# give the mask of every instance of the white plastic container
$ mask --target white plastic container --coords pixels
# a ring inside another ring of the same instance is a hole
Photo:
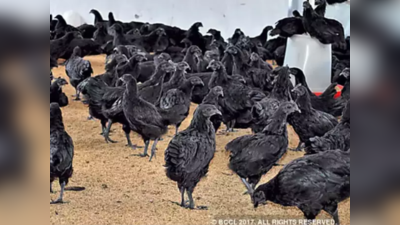
[[[285,60],[284,65],[288,65],[290,67],[296,67],[302,70],[306,77],[309,87],[313,92],[318,93],[322,93],[331,83],[331,67],[332,61],[331,57],[332,53],[332,49],[331,45],[325,45],[321,43],[316,39],[311,37],[308,35],[296,35],[288,39]],[[292,79],[293,84],[295,79]]]
[[[334,19],[340,22],[343,26],[345,31],[345,35],[350,37],[350,3],[346,2],[343,3],[339,3],[331,5],[327,5],[325,17],[328,18]]]

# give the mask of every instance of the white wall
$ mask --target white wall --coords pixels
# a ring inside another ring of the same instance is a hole
[[[248,36],[255,36],[259,34],[266,25],[274,25],[276,21],[287,16],[289,4],[289,0],[101,0],[50,0],[50,13],[54,16],[58,14],[62,14],[68,11],[76,11],[84,18],[86,22],[92,24],[95,18],[88,12],[93,8],[98,9],[101,13],[104,19],[107,19],[108,12],[112,11],[117,20],[126,21],[141,21],[153,23],[158,22],[187,29],[195,22],[202,22],[204,26],[201,32],[205,33],[210,28],[221,30],[223,36],[227,37],[231,36],[236,28],[241,28]]]

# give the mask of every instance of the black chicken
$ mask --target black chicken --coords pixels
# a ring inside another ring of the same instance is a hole
[[[272,86],[272,90],[269,95],[260,101],[254,104],[251,111],[252,115],[252,122],[251,127],[253,132],[256,133],[261,132],[265,127],[268,120],[270,116],[274,115],[276,111],[279,107],[281,103],[292,100],[291,91],[293,88],[289,75],[289,67],[278,67],[271,72],[267,78],[267,83]]]
[[[154,142],[151,151],[150,161],[155,155],[156,147],[157,143],[163,134],[167,132],[168,121],[164,120],[160,114],[155,106],[139,97],[138,94],[137,81],[130,75],[123,75],[122,79],[126,84],[126,88],[122,98],[122,102],[123,110],[125,117],[129,123],[130,129],[138,133],[142,138],[145,144],[144,154],[139,154],[139,156],[144,157],[148,156],[147,152],[150,140],[154,140]]]
[[[165,79],[166,75],[174,72],[176,68],[175,69],[175,65],[171,62],[163,62],[158,65],[158,66],[154,74],[151,78],[151,79],[145,82],[138,86],[139,94],[138,92],[139,97],[151,103],[152,104],[156,104],[161,95],[163,90],[163,86]]]
[[[226,49],[226,53],[230,54],[232,57],[234,63],[233,65],[233,69],[232,74],[238,74],[242,75],[245,79],[247,84],[248,85],[252,87],[256,87],[257,84],[254,83],[252,77],[248,76],[248,72],[251,68],[249,64],[247,64],[246,56],[245,55],[241,49],[236,46],[232,45]]]
[[[182,40],[186,37],[186,32],[188,32],[177,27],[174,27],[163,24],[158,23],[152,24],[146,23],[141,26],[140,31],[143,35],[149,34],[155,30],[159,28],[163,28],[169,38],[169,41],[172,46],[180,46]]]
[[[350,152],[337,151],[328,151],[313,155],[305,156],[295,160],[288,164],[280,171],[278,175],[267,183],[259,186],[256,190],[252,198],[255,209],[261,204],[265,204],[269,201],[285,206],[296,206],[303,212],[305,217],[309,220],[314,220],[322,209],[331,215],[337,225],[340,224],[338,213],[338,204],[350,197]]]
[[[344,151],[348,151],[350,148],[350,99],[347,104],[340,122],[337,126],[325,134],[324,136],[311,138],[306,144],[306,154],[313,154],[334,149],[338,149]]]
[[[279,35],[279,36],[287,38],[291,37],[294,35],[300,35],[305,33],[306,32],[303,25],[302,18],[303,17],[292,16],[294,17],[288,17],[280,20],[276,23],[275,27],[270,33],[271,36]]]
[[[127,140],[127,146],[128,146],[134,149],[137,147],[131,143],[130,136],[130,130],[127,122],[124,115],[122,105],[122,97],[125,90],[125,86],[114,87],[110,87],[104,86],[104,93],[101,99],[101,111],[104,116],[108,120],[106,129],[104,129],[103,134],[106,142],[117,143],[111,139],[110,140],[109,134],[112,124],[117,122],[123,124],[123,130],[126,136]]]
[[[141,65],[143,61],[147,60],[146,56],[142,53],[138,52],[132,52],[128,50],[127,51],[129,52],[122,54],[118,53],[115,58],[116,62],[112,62],[115,60],[111,60],[110,62],[111,63],[106,65],[106,67],[107,71],[115,71],[111,73],[114,80],[111,84],[111,86],[114,86],[119,82],[114,79],[122,77],[122,75],[126,74],[130,74],[136,77],[140,76]],[[130,55],[128,61],[124,60],[127,58],[124,54]],[[127,46],[122,47],[126,49]],[[114,70],[112,68],[114,65]]]
[[[50,57],[54,59],[54,60],[58,60],[64,53],[67,49],[70,44],[78,34],[77,32],[68,32],[61,38],[53,40],[50,41]]]
[[[97,25],[99,23],[105,24],[107,28],[107,25],[108,21],[105,21],[99,11],[95,9],[92,9],[89,13],[94,15],[95,19],[94,20],[94,24]]]
[[[89,113],[90,117],[88,118],[95,118],[99,120],[100,120],[102,130],[101,135],[105,134],[106,127],[108,118],[105,117],[102,111],[102,99],[106,90],[109,86],[103,81],[102,76],[98,76],[94,77],[91,77],[85,80],[78,85],[78,88],[80,92],[84,95],[86,100],[87,100],[89,108]]]
[[[200,57],[202,57],[202,53],[201,49],[197,46],[195,45],[191,45],[187,50],[184,58],[183,61],[187,62],[191,69],[192,74],[193,73],[196,73],[203,72],[198,70],[197,62],[199,61]]]
[[[196,77],[191,77],[193,78],[186,79],[178,88],[169,90],[164,94],[160,100],[160,107],[162,111],[166,112],[170,115],[173,115],[173,120],[170,120],[170,124],[176,126],[176,130],[175,134],[177,134],[180,126],[183,121],[189,114],[190,107],[191,101],[191,97],[193,89],[197,86],[204,86],[204,84],[200,78]]]
[[[234,33],[230,39],[229,38],[229,43],[233,45],[236,45],[240,39],[241,39],[246,35],[240,30],[242,29],[237,28],[234,32]]]
[[[64,16],[58,15],[55,17],[58,21],[58,22],[55,28],[54,33],[55,33],[54,36],[56,38],[60,38],[66,34],[66,33],[70,32],[79,31],[78,29],[68,24],[67,23],[63,17]]]
[[[263,69],[265,70],[272,71],[273,69],[273,67],[267,62],[262,59],[258,53],[253,52],[250,57],[250,66],[253,68]]]
[[[116,46],[123,45],[129,45],[133,43],[125,37],[125,32],[124,34],[123,29],[121,25],[119,24],[115,24],[108,28],[108,32],[112,37],[113,35],[113,47],[115,48]]]
[[[223,88],[219,86],[215,86],[217,87],[212,88],[206,97],[204,98],[202,103],[200,104],[205,104],[214,105],[217,109],[221,111],[219,105],[219,99],[224,97]],[[212,123],[216,132],[218,131],[221,125],[222,121],[222,115],[215,115],[211,117],[210,120]]]
[[[271,26],[266,26],[263,30],[261,34],[258,36],[251,38],[251,41],[257,46],[264,46],[267,41],[268,37],[268,32],[272,30],[274,28]]]
[[[224,98],[220,100],[220,106],[222,110],[223,120],[227,127],[227,131],[232,131],[236,124],[237,120],[241,118],[243,119],[243,115],[247,115],[251,113],[251,109],[256,101],[260,100],[266,96],[263,93],[253,90],[236,79],[228,75],[224,66],[221,62],[213,60],[210,63],[209,67],[214,71],[209,84],[209,88],[212,88],[216,86],[222,86],[224,94]]]
[[[58,103],[60,107],[64,107],[68,105],[69,101],[67,96],[62,92],[62,88],[63,86],[68,84],[66,80],[62,78],[57,78],[51,83],[50,88],[50,103]]]
[[[186,34],[186,38],[190,41],[192,45],[195,45],[198,46],[204,53],[207,49],[206,48],[206,42],[202,34],[200,33],[199,28],[203,27],[203,25],[201,22],[197,22],[190,27]]]
[[[177,134],[171,141],[165,152],[166,170],[167,177],[178,183],[178,187],[181,194],[181,206],[187,208],[194,209],[194,201],[192,195],[193,191],[200,179],[206,175],[208,171],[209,165],[214,156],[216,148],[215,135],[215,131],[212,124],[209,119],[215,115],[220,115],[221,113],[214,105],[202,104],[196,110],[192,121],[189,127],[185,130]],[[185,205],[185,191],[187,192],[189,199],[189,205]]]
[[[304,27],[307,33],[319,40],[323,44],[327,44],[340,43],[342,48],[346,48],[346,43],[344,35],[344,30],[342,24],[335,20],[326,18],[316,13],[309,2],[305,1],[303,5],[304,10],[302,19]]]
[[[128,23],[124,23],[120,21],[115,20],[114,16],[112,12],[109,12],[108,17],[108,27],[110,27],[115,24],[119,24],[122,28],[123,29],[123,33],[127,33],[129,30],[136,29],[140,28],[143,24],[143,23],[134,22]]]
[[[274,51],[273,56],[275,61],[278,66],[284,66],[284,62],[286,54],[286,45],[284,45],[279,47]]]
[[[98,23],[94,26],[96,26],[96,30],[93,35],[93,40],[97,42],[98,43],[103,46],[105,44],[109,41],[112,41],[113,39],[114,38],[110,35],[109,35],[105,24],[103,23]]]
[[[78,85],[84,80],[90,77],[93,72],[90,61],[86,60],[84,60],[81,56],[81,50],[79,46],[78,46],[74,48],[74,51],[71,57],[66,61],[65,65],[65,69],[66,73],[70,80],[71,85],[75,88],[76,91],[75,100],[80,100],[80,94],[77,88]]]
[[[106,142],[116,143],[109,138],[109,134],[112,124],[117,122],[123,125],[123,130],[125,134],[127,141],[127,146],[131,147],[132,149],[136,149],[137,146],[132,144],[130,138],[130,134],[131,130],[128,121],[127,121],[123,112],[122,98],[125,90],[125,86],[120,86],[116,87],[105,87],[105,91],[102,97],[102,111],[104,116],[108,119],[108,123],[104,135]],[[164,67],[161,63],[160,70],[164,71],[158,79],[161,79],[153,85],[146,83],[138,86],[139,92],[139,97],[153,104],[160,95],[162,88],[163,78],[168,71],[174,69],[173,65],[166,62]],[[140,62],[142,55],[137,53],[134,57]],[[139,88],[146,85],[150,85],[142,89]]]
[[[142,47],[145,51],[150,52],[160,53],[165,52],[169,45],[169,41],[166,33],[164,29],[162,28],[158,28],[149,34],[145,35],[141,35],[141,36],[137,38],[133,37],[134,38],[130,40],[134,43],[132,44]]]
[[[162,63],[171,60],[171,56],[169,54],[165,53],[162,53],[154,57],[154,61],[150,61],[144,62],[139,64],[139,74],[137,78],[137,82],[141,82],[143,83],[151,79],[157,67]]]
[[[266,51],[269,54],[267,54],[265,59],[268,60],[275,60],[274,53],[278,48],[282,46],[286,46],[287,40],[288,39],[283,37],[279,37],[267,41],[266,45],[264,47]]]
[[[184,62],[177,63],[175,72],[172,76],[170,80],[162,85],[162,92],[159,99],[158,99],[155,104],[158,108],[160,104],[160,99],[161,99],[165,96],[163,95],[169,91],[169,90],[179,88],[183,83],[186,79],[185,74],[186,76],[186,70],[190,69],[190,67],[188,63],[183,61]]]
[[[82,35],[83,38],[90,39],[94,37],[94,34],[97,29],[94,25],[87,24],[83,24],[77,27],[77,28]]]
[[[301,111],[301,112],[290,115],[288,119],[289,124],[293,127],[295,131],[298,135],[300,140],[299,144],[295,151],[300,151],[305,143],[311,138],[316,137],[321,137],[334,128],[338,123],[335,117],[327,113],[320,111],[316,110],[312,108],[310,96],[307,90],[307,88],[301,85],[297,85],[293,90],[294,93],[297,97],[296,101]]]
[[[72,139],[65,130],[63,122],[62,114],[58,103],[50,103],[50,192],[53,192],[52,187],[52,182],[58,177],[61,188],[60,195],[58,199],[50,203],[53,204],[63,203],[63,196],[65,187],[68,183],[69,179],[73,173],[73,167],[74,147]]]
[[[299,110],[298,106],[293,102],[287,102],[282,104],[273,116],[269,118],[263,131],[253,135],[248,135],[237,138],[227,144],[225,148],[230,152],[230,159],[229,168],[238,174],[247,189],[249,194],[253,193],[255,188],[262,176],[268,172],[280,159],[287,152],[288,143],[287,124],[286,126],[287,116],[292,113]]]
[[[314,109],[328,113],[338,118],[342,113],[346,102],[341,99],[335,99],[335,95],[337,94],[336,88],[337,84],[333,82],[320,96],[316,96],[309,88],[303,71],[297,68],[290,68],[290,74],[295,76],[296,85],[300,84],[306,88],[310,96],[312,106]]]
[[[75,48],[75,47],[79,46],[81,50],[81,56],[83,57],[89,55],[98,55],[102,53],[103,51],[100,44],[95,41],[91,39],[84,39],[80,33],[78,32],[75,37],[70,43],[63,53],[59,57],[68,60],[72,55]]]
[[[215,29],[209,29],[207,33],[212,35],[213,39],[214,42],[214,40],[221,43],[225,43],[226,44],[225,40],[222,36],[220,31]]]

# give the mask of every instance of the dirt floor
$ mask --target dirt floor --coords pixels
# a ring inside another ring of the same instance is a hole
[[[119,142],[115,144],[107,144],[100,134],[101,128],[99,121],[88,121],[88,108],[80,102],[75,102],[70,98],[70,105],[62,109],[67,132],[72,136],[75,145],[74,174],[68,186],[78,186],[87,188],[81,192],[66,191],[65,199],[68,203],[61,205],[50,205],[50,224],[57,224],[168,224],[214,224],[214,219],[263,219],[302,218],[302,213],[295,207],[283,207],[270,203],[257,209],[253,209],[249,195],[243,195],[245,189],[239,178],[227,168],[229,156],[224,149],[227,143],[237,137],[251,133],[250,130],[242,130],[229,136],[217,135],[217,149],[208,174],[198,185],[194,193],[195,203],[199,206],[208,206],[208,210],[186,210],[172,202],[180,202],[180,195],[176,183],[168,179],[165,174],[164,163],[164,152],[175,129],[170,127],[169,132],[158,145],[157,157],[150,163],[147,158],[140,158],[132,155],[142,152],[142,148],[135,151],[125,146],[126,140],[120,125],[114,125],[112,131],[111,138]],[[339,205],[339,214],[342,224],[350,224],[350,199]],[[101,74],[104,70],[104,56],[86,57],[91,61],[95,74]],[[301,157],[303,153],[288,152],[281,162],[285,164],[296,158]],[[261,183],[265,183],[279,172],[282,167],[275,167],[262,179]],[[289,127],[290,147],[297,147],[298,139],[295,133]],[[55,77],[61,76],[66,78],[64,66],[52,70]],[[133,143],[143,145],[142,140],[135,134],[131,134]],[[50,194],[50,199],[57,199],[59,186],[56,181],[53,186],[57,194]],[[69,85],[63,89],[69,97],[74,94],[73,88]],[[189,125],[192,113],[181,126],[181,131]],[[330,218],[326,213],[321,213],[319,218],[323,219]],[[192,105],[191,114],[196,106]],[[240,221],[236,224],[247,224]]]

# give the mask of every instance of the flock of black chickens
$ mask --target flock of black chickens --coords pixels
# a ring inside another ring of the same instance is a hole
[[[302,211],[307,219],[315,219],[321,210],[328,212],[339,225],[338,203],[350,197],[350,38],[345,39],[342,25],[338,22],[324,17],[327,2],[319,1],[315,11],[306,0],[303,15],[296,11],[293,16],[278,21],[275,27],[267,26],[258,37],[248,37],[238,28],[226,42],[218,30],[210,29],[205,36],[198,32],[203,23],[196,23],[187,30],[162,24],[117,21],[110,11],[107,22],[96,9],[90,11],[95,17],[94,26],[86,24],[77,27],[69,26],[60,14],[50,21],[50,35],[51,69],[58,66],[57,59],[65,58],[65,69],[70,83],[76,90],[75,100],[88,105],[90,118],[99,120],[102,128],[101,132],[106,142],[115,143],[110,137],[110,128],[115,123],[122,124],[128,146],[134,149],[141,148],[130,141],[131,130],[140,135],[144,143],[144,150],[140,157],[150,157],[150,162],[156,154],[157,145],[171,124],[176,127],[176,133],[165,152],[166,175],[177,183],[182,198],[181,207],[194,209],[193,191],[200,179],[206,175],[216,149],[216,131],[221,129],[221,123],[226,125],[225,133],[240,129],[252,128],[253,134],[234,139],[225,147],[230,153],[229,168],[237,174],[245,186],[255,207],[270,201],[286,206],[296,206]],[[307,33],[324,44],[332,44],[333,52],[332,83],[321,96],[317,96],[308,88],[305,74],[299,69],[282,65],[288,37]],[[61,186],[60,198],[51,203],[63,203],[64,188],[73,172],[74,145],[71,138],[65,131],[60,107],[68,106],[68,98],[61,88],[69,83],[64,78],[54,78],[51,74],[50,97],[50,191],[52,182],[58,178]],[[292,126],[300,138],[300,145],[293,151],[305,151],[306,155],[284,166],[278,175],[267,183],[257,187],[261,177],[279,162],[288,150],[288,137],[287,124]],[[106,73],[94,76],[90,61],[83,59],[85,55],[106,54]],[[189,114],[191,103],[199,104],[187,130],[179,131],[179,127]],[[344,86],[340,97],[336,98],[338,84]],[[275,60],[279,66],[274,69],[266,60]],[[280,37],[268,41],[268,32]],[[290,80],[292,75],[297,82],[294,86]],[[190,201],[185,202],[185,191]],[[150,149],[150,140],[154,142]]]

